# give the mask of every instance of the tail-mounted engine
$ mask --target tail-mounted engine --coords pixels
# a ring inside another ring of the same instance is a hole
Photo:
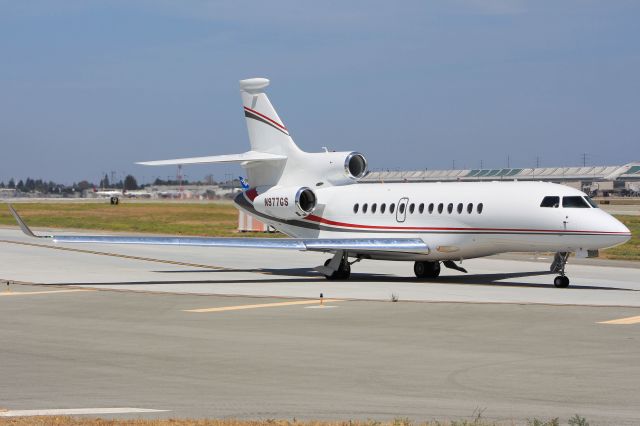
[[[345,173],[349,178],[354,179],[358,179],[364,177],[367,173],[367,162],[365,157],[360,153],[356,152],[352,152],[346,156],[344,163],[344,167]]]
[[[317,204],[317,199],[314,191],[307,187],[277,187],[270,189],[259,195],[253,200],[254,208],[259,212],[282,219],[294,219],[308,216],[313,212]]]
[[[305,153],[303,159],[305,164],[303,174],[301,172],[300,177],[317,182],[326,182],[335,185],[341,185],[351,183],[365,176],[368,172],[367,165],[367,161],[363,154],[356,152],[323,152],[319,153]]]

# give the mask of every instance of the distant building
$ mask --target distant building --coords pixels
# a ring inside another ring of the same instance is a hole
[[[14,197],[17,195],[17,191],[16,189],[8,188],[0,188],[0,198],[9,198]]]

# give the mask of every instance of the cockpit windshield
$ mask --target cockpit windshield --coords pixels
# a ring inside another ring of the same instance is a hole
[[[598,207],[597,203],[590,198],[591,197],[585,196],[583,197],[592,208],[598,208]]]
[[[581,196],[564,196],[562,202],[562,208],[590,208],[590,204]]]
[[[544,197],[540,205],[540,207],[548,207],[555,208],[559,207],[560,201],[560,197],[558,196],[548,196]]]

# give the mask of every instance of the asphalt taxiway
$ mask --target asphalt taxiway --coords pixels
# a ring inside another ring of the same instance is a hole
[[[636,264],[575,262],[567,267],[573,283],[569,289],[554,289],[546,260],[520,256],[464,261],[469,275],[445,269],[437,282],[415,280],[410,263],[364,261],[353,266],[354,280],[330,283],[311,270],[327,257],[319,254],[225,249],[79,245],[61,247],[25,237],[14,229],[0,229],[0,408],[12,410],[68,409],[103,410],[107,407],[130,407],[133,411],[113,411],[127,416],[362,419],[407,416],[420,420],[470,417],[479,409],[489,419],[523,422],[528,418],[569,417],[577,413],[598,424],[637,424],[640,420],[640,362],[640,271]],[[317,296],[322,292],[326,300],[321,308]],[[390,303],[393,294],[400,302]]]

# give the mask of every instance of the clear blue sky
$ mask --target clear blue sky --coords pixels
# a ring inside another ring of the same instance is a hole
[[[504,167],[509,154],[512,166],[532,166],[539,155],[542,166],[580,164],[583,151],[591,164],[619,164],[640,159],[640,1],[531,1],[503,0],[403,1],[208,1],[130,0],[95,1],[81,0],[37,1],[0,0],[0,179],[35,177],[60,181],[99,180],[103,172],[131,173],[142,180],[175,175],[175,167],[152,168],[133,165],[134,161],[241,152],[249,149],[238,89],[238,79],[258,76],[271,78],[270,98],[296,141],[304,150],[319,151],[322,146],[365,152],[373,168],[410,169],[458,167]],[[200,178],[209,172],[219,179],[239,167],[186,167],[188,178]]]

